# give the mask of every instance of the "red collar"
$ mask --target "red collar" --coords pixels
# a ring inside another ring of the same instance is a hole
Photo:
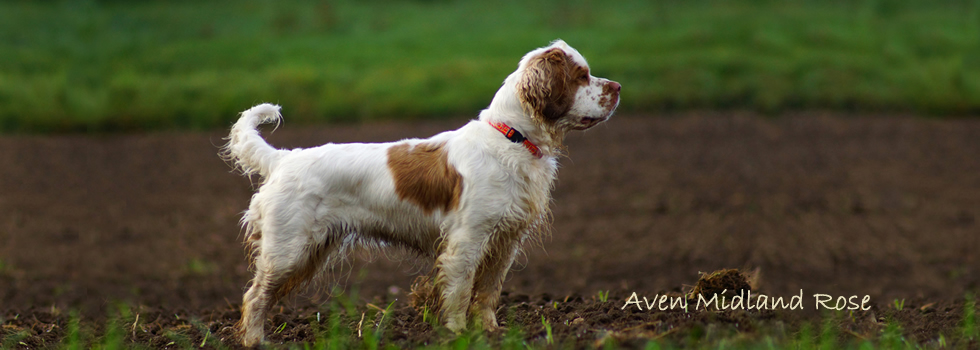
[[[535,157],[542,158],[542,153],[538,147],[524,136],[522,133],[502,122],[489,122],[490,125],[502,133],[512,142],[523,144]]]

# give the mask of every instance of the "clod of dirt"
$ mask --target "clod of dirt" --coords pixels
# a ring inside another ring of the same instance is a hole
[[[702,273],[698,281],[692,290],[687,295],[687,299],[696,299],[699,294],[709,298],[716,294],[720,296],[726,296],[730,297],[741,294],[742,290],[747,291],[753,290],[751,283],[751,276],[736,269],[723,269],[708,273]]]

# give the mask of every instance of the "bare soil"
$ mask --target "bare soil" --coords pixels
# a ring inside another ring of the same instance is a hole
[[[833,319],[843,336],[858,339],[876,337],[889,321],[898,321],[906,338],[922,344],[953,336],[962,320],[966,294],[977,291],[980,271],[980,120],[930,120],[907,116],[864,116],[806,113],[767,118],[750,114],[709,112],[661,116],[619,116],[587,132],[570,135],[554,195],[554,234],[541,245],[530,246],[508,278],[498,316],[504,326],[519,325],[527,341],[544,342],[543,315],[558,342],[586,347],[609,342],[638,346],[651,337],[680,343],[743,334],[750,338],[794,334],[806,323],[818,329],[828,313],[815,310],[813,294],[871,296],[871,309]],[[216,154],[226,130],[203,133],[169,132],[118,135],[2,136],[0,145],[0,337],[18,336],[19,346],[40,347],[57,344],[68,332],[74,311],[93,335],[99,333],[109,319],[125,320],[126,338],[154,347],[222,341],[229,345],[245,284],[250,277],[238,221],[253,191],[250,181],[235,174]],[[422,321],[423,315],[410,306],[408,291],[417,272],[427,272],[427,265],[398,253],[342,266],[322,290],[338,284],[355,309],[338,311],[348,332],[373,321],[375,309],[392,305],[385,341],[404,346],[448,341],[445,330]],[[734,267],[753,274],[752,290],[772,296],[803,295],[805,310],[648,311],[623,306],[634,291],[639,297],[691,292],[702,273]],[[426,136],[462,125],[466,119],[331,126],[285,125],[267,138],[278,147],[307,147],[329,142],[374,142]],[[267,326],[272,342],[311,341],[336,313],[330,294],[311,290],[281,304]],[[598,292],[611,291],[605,302]]]

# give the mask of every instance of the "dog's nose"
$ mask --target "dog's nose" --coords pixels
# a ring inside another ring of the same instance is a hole
[[[612,81],[610,81],[609,84],[609,88],[614,91],[616,92],[620,92],[621,88],[621,86],[619,83]]]

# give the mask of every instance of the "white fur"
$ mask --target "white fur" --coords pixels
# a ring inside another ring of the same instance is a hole
[[[330,144],[308,149],[278,150],[268,145],[258,134],[257,124],[279,121],[279,107],[264,103],[245,111],[232,129],[224,153],[246,174],[258,173],[265,179],[242,219],[255,255],[255,276],[244,298],[241,328],[243,345],[255,345],[262,340],[265,315],[278,299],[278,288],[290,275],[306,268],[325,269],[357,247],[401,246],[435,260],[436,281],[441,284],[441,316],[447,327],[455,332],[465,328],[469,312],[488,329],[496,327],[495,309],[503,279],[523,241],[547,226],[550,191],[556,175],[561,136],[549,132],[523,108],[515,86],[529,60],[549,48],[559,47],[583,67],[587,64],[579,53],[559,40],[546,47],[532,51],[523,58],[516,72],[508,76],[487,109],[477,119],[456,130],[444,132],[427,139],[412,139],[380,144]],[[461,175],[464,189],[454,210],[433,210],[428,213],[412,202],[400,199],[395,190],[395,180],[387,164],[389,147],[404,143],[415,145],[425,142],[445,143],[448,161]],[[608,80],[590,76],[590,86],[579,90],[571,111],[556,126],[568,129],[583,128],[582,118],[606,121],[616,106],[598,106],[597,97]],[[488,122],[503,122],[517,129],[542,149],[543,157],[534,157],[526,148],[507,139]],[[312,259],[318,251],[326,254],[322,260]],[[618,105],[618,83],[615,96]]]

